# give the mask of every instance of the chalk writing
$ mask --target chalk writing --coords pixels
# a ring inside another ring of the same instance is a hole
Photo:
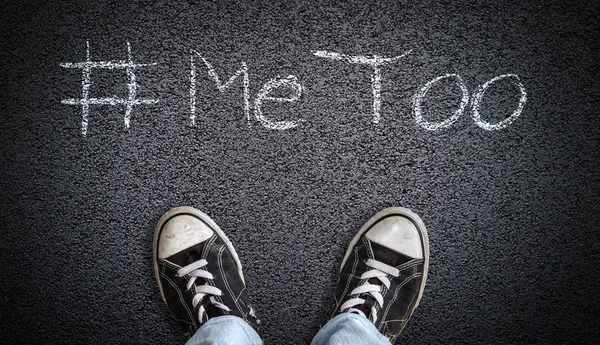
[[[380,121],[381,97],[381,70],[380,66],[394,62],[395,62],[411,53],[410,49],[409,51],[399,56],[388,58],[375,55],[371,58],[364,56],[352,56],[333,52],[321,51],[314,51],[313,55],[320,57],[343,61],[354,64],[365,64],[373,67],[373,73],[371,78],[372,82],[373,102],[373,123],[377,125]]]
[[[82,83],[81,99],[65,99],[60,102],[64,104],[81,106],[82,111],[81,132],[83,136],[87,135],[90,105],[125,105],[124,125],[127,130],[130,126],[133,107],[142,104],[153,104],[159,101],[155,99],[136,99],[138,87],[135,71],[139,68],[156,65],[156,63],[138,64],[133,62],[130,43],[127,42],[128,60],[106,61],[92,61],[90,55],[89,41],[86,41],[86,61],[76,63],[61,63],[62,68],[82,69]],[[417,89],[412,100],[412,107],[415,124],[427,130],[434,131],[450,127],[462,116],[469,105],[469,91],[462,78],[457,74],[445,74],[432,79]],[[501,130],[512,124],[522,113],[527,100],[526,89],[517,74],[501,74],[479,86],[471,100],[472,117],[476,125],[485,130]],[[274,121],[265,115],[263,109],[265,101],[288,103],[300,100],[304,91],[302,84],[293,74],[283,78],[277,77],[266,82],[258,92],[253,103],[255,119],[265,128],[277,130],[285,130],[297,127],[305,119]],[[244,102],[243,111],[247,121],[250,121],[250,107],[249,68],[245,61],[241,61],[241,67],[223,83],[212,64],[197,50],[192,49],[190,57],[189,91],[190,111],[189,118],[191,127],[196,125],[198,75],[196,61],[201,59],[206,69],[207,75],[222,94],[241,76]],[[496,123],[490,123],[482,119],[480,111],[481,103],[487,89],[505,78],[518,88],[520,95],[518,106],[509,117]],[[355,64],[369,65],[374,69],[371,78],[373,101],[373,124],[379,124],[381,120],[382,85],[381,66],[396,62],[410,54],[410,50],[401,55],[393,57],[350,55],[320,50],[311,52],[315,56]],[[452,79],[461,92],[460,106],[451,113],[449,117],[439,122],[428,121],[424,116],[423,101],[431,88],[444,79]],[[108,97],[104,98],[90,98],[91,74],[92,69],[124,69],[129,79],[127,98]],[[282,90],[284,96],[276,97],[271,95],[276,90]]]
[[[88,127],[89,105],[125,105],[126,109],[124,119],[124,125],[127,130],[130,126],[130,122],[132,110],[134,105],[147,104],[153,104],[158,102],[158,100],[150,99],[136,99],[138,85],[136,81],[135,69],[141,67],[156,65],[156,63],[144,64],[135,64],[133,61],[130,43],[127,42],[128,59],[115,61],[91,61],[89,41],[86,41],[86,59],[84,62],[72,63],[61,63],[60,66],[64,68],[78,69],[82,69],[82,97],[79,99],[66,99],[61,101],[63,104],[78,105],[82,106],[82,115],[81,132],[85,137]],[[126,73],[129,78],[128,89],[128,97],[125,99],[113,97],[101,98],[90,98],[91,74],[92,68],[103,69],[125,69]]]
[[[296,127],[301,120],[295,121],[286,121],[272,122],[263,115],[261,108],[263,100],[269,100],[279,102],[292,102],[300,99],[302,92],[302,87],[298,82],[296,76],[291,75],[283,79],[273,79],[267,82],[260,90],[255,101],[255,116],[266,128],[283,130]],[[293,90],[294,94],[290,97],[271,97],[267,95],[273,90],[281,87],[287,87]]]
[[[448,74],[433,79],[427,83],[417,92],[413,98],[413,110],[416,123],[427,130],[436,130],[449,127],[463,114],[469,100],[468,89],[458,74]],[[479,86],[473,99],[472,107],[473,119],[478,126],[486,130],[496,130],[505,128],[513,122],[521,114],[527,99],[525,89],[518,76],[513,74],[507,74],[498,76]],[[511,116],[500,122],[495,124],[488,123],[482,120],[478,108],[485,92],[490,85],[504,78],[513,78],[517,81],[512,83],[518,87],[521,94],[517,108]],[[459,108],[450,118],[438,123],[429,122],[423,119],[421,104],[426,94],[433,84],[445,78],[455,78],[462,93],[461,102]]]
[[[469,99],[468,90],[466,86],[459,75],[455,74],[445,74],[447,75],[440,76],[428,82],[421,88],[417,92],[413,98],[413,110],[416,123],[422,127],[429,130],[435,130],[449,127],[460,117],[468,103]],[[423,119],[421,104],[429,89],[437,82],[447,78],[455,78],[457,84],[461,90],[462,94],[461,102],[458,111],[457,109],[450,118],[438,123],[433,123]]]
[[[243,74],[243,86],[244,108],[244,113],[248,121],[250,120],[249,109],[250,109],[249,100],[249,85],[248,68],[245,62],[242,62],[242,68],[235,72],[234,75],[229,78],[227,82],[221,83],[220,79],[213,66],[202,56],[196,51],[192,49],[191,56],[190,89],[190,108],[191,106],[190,115],[191,125],[195,126],[196,102],[196,69],[194,55],[196,55],[201,58],[208,70],[208,74],[216,84],[217,89],[221,92],[225,92],[230,85],[236,80],[239,75]]]
[[[520,78],[514,74],[504,74],[506,75],[501,75],[494,78],[485,83],[481,86],[477,90],[473,100],[473,118],[476,124],[480,127],[487,130],[497,130],[505,128],[516,120],[522,112],[527,99],[527,94],[524,85],[520,82]],[[479,111],[479,104],[485,92],[490,85],[505,78],[513,78],[517,81],[512,81],[519,89],[521,95],[519,101],[517,108],[512,114],[511,116],[495,124],[491,124],[482,120]]]

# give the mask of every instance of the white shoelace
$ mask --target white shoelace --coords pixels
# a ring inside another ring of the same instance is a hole
[[[368,259],[365,264],[372,269],[364,273],[360,277],[360,279],[367,279],[365,283],[355,288],[350,294],[351,296],[366,293],[370,294],[377,302],[381,307],[384,302],[381,292],[382,290],[382,285],[369,284],[368,279],[377,278],[385,287],[389,289],[390,283],[388,276],[398,277],[400,273],[396,268],[376,260],[372,259]],[[350,299],[343,303],[340,309],[340,312],[356,313],[366,317],[365,313],[355,307],[365,303],[365,299],[357,297]],[[377,320],[377,312],[376,305],[373,305],[371,311],[371,320],[374,324]]]
[[[213,296],[222,296],[222,290],[210,285],[195,285],[196,278],[214,279],[214,276],[209,272],[201,268],[207,265],[209,263],[204,259],[202,259],[183,267],[177,271],[177,276],[182,277],[186,275],[191,276],[187,284],[187,290],[189,290],[193,287],[195,287],[195,294],[192,301],[194,308],[200,303],[198,314],[199,321],[202,322],[203,317],[207,312],[201,302],[206,295],[211,295],[209,301],[216,307],[225,311],[231,311],[228,307],[216,300]]]

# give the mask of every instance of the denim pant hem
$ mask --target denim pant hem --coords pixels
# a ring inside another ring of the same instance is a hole
[[[262,341],[260,337],[254,329],[249,324],[239,317],[235,316],[221,316],[212,318],[203,325],[185,345],[262,345]]]
[[[383,336],[370,321],[360,315],[348,313],[344,313],[336,316],[327,322],[319,331],[312,341],[310,345],[391,345],[388,339]],[[186,345],[262,345],[262,341],[259,335],[249,324],[239,317],[233,316],[222,316],[211,319],[202,326],[187,343]]]
[[[383,336],[370,321],[361,315],[350,313],[342,313],[329,320],[319,331],[311,343],[311,345],[340,345],[344,344],[353,345],[391,345],[388,339]]]

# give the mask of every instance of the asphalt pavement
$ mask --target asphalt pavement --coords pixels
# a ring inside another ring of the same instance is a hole
[[[431,259],[427,284],[422,301],[397,343],[401,344],[596,344],[599,338],[600,191],[599,156],[599,5],[592,1],[423,1],[355,1],[333,2],[287,1],[194,2],[190,1],[81,1],[37,2],[11,1],[0,4],[0,206],[1,224],[0,258],[4,271],[0,284],[0,333],[5,344],[178,344],[185,340],[160,297],[152,270],[152,234],[159,217],[173,206],[193,206],[210,215],[232,240],[243,264],[249,296],[261,321],[265,344],[308,344],[323,322],[332,299],[337,272],[348,244],[364,222],[385,206],[406,206],[422,216],[429,232]]]

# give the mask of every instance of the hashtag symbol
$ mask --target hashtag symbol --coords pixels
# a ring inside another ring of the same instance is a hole
[[[62,104],[82,106],[82,114],[81,131],[83,136],[87,135],[89,110],[90,105],[125,105],[126,109],[125,111],[124,124],[127,130],[130,126],[130,121],[133,108],[135,105],[146,104],[155,104],[159,100],[149,99],[137,99],[136,97],[138,86],[136,79],[135,70],[140,67],[156,65],[156,63],[142,64],[136,64],[133,62],[130,43],[127,42],[128,59],[115,61],[92,61],[90,55],[89,41],[86,41],[87,48],[85,62],[71,63],[61,63],[60,66],[64,68],[78,69],[82,69],[82,95],[80,99],[66,99],[61,101]],[[126,73],[129,78],[128,89],[128,98],[123,98],[110,97],[104,98],[90,98],[91,76],[92,69],[125,69]]]

